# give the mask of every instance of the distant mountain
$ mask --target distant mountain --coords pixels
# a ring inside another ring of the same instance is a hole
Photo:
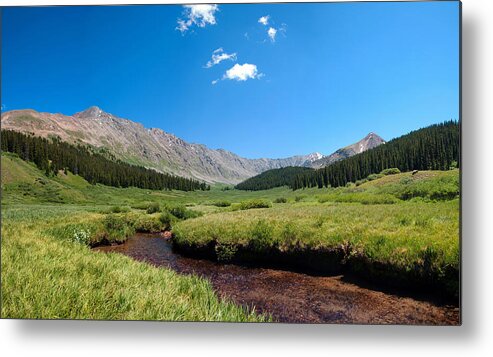
[[[138,123],[112,115],[94,106],[70,116],[61,114],[42,113],[32,110],[16,110],[2,113],[1,121],[2,129],[9,129],[44,137],[51,137],[58,136],[62,140],[71,143],[87,144],[108,151],[117,158],[129,163],[136,164],[155,169],[159,171],[202,180],[212,183],[217,182],[235,184],[270,169],[292,166],[308,166],[313,161],[320,159],[322,155],[318,153],[294,156],[281,159],[247,159],[222,149],[214,150],[200,144],[188,143],[181,139],[160,129],[154,128],[148,129]]]
[[[361,140],[353,144],[337,150],[337,151],[327,156],[324,156],[307,164],[308,167],[315,168],[321,168],[329,165],[340,160],[345,159],[373,148],[386,143],[381,137],[371,131],[370,133]]]
[[[458,122],[451,120],[416,130],[397,138],[393,139],[384,145],[380,145],[344,160],[338,161],[321,169],[304,172],[293,180],[290,186],[294,190],[307,187],[336,187],[343,186],[350,182],[355,183],[359,180],[366,179],[369,175],[381,173],[384,169],[396,168],[404,172],[415,170],[446,170],[460,166],[460,128]],[[405,197],[410,198],[414,197],[412,192]],[[440,194],[436,194],[437,199],[440,199]],[[369,141],[374,140],[369,137]]]

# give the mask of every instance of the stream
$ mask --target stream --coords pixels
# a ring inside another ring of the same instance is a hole
[[[342,323],[375,324],[459,325],[459,307],[440,304],[427,297],[409,297],[395,292],[384,291],[341,275],[337,276],[316,276],[276,269],[242,266],[230,264],[221,264],[206,260],[184,257],[174,252],[170,241],[157,234],[136,234],[121,245],[109,246],[101,246],[93,249],[102,252],[117,252],[158,267],[166,267],[182,274],[196,274],[209,280],[217,294],[236,303],[250,308],[255,307],[255,311],[271,315],[275,321],[290,323]]]

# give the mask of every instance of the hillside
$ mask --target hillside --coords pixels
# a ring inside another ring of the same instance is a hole
[[[276,159],[265,158],[253,159],[244,158],[224,149],[214,150],[200,144],[189,143],[158,128],[145,128],[142,124],[107,113],[97,107],[91,107],[73,115],[43,113],[32,110],[15,110],[2,113],[1,120],[2,129],[34,134],[43,137],[58,137],[63,141],[74,144],[86,144],[105,154],[128,163],[155,169],[162,172],[213,183],[236,184],[268,170],[292,166],[301,166],[318,168],[376,146],[384,141],[375,134],[371,133],[361,141],[338,150],[333,154],[325,156],[317,152],[306,155],[297,155],[286,158]]]
[[[134,164],[148,167],[181,176],[194,178],[209,182],[236,183],[270,169],[291,166],[302,166],[313,160],[320,158],[321,154],[300,155],[282,159],[247,159],[222,149],[214,150],[200,144],[192,144],[160,129],[154,128],[145,128],[142,124],[107,113],[97,107],[92,107],[71,116],[60,114],[42,113],[32,110],[16,110],[3,113],[1,119],[2,128],[27,133],[33,133],[38,136],[45,137],[52,137],[57,136],[70,143],[83,143],[108,150],[118,159]]]
[[[66,175],[68,171],[81,176],[92,184],[102,184],[117,187],[137,187],[156,190],[175,189],[186,191],[199,189],[206,190],[207,185],[196,180],[159,172],[155,170],[129,164],[119,160],[113,160],[101,154],[92,152],[85,146],[69,144],[58,139],[47,139],[25,134],[10,130],[1,130],[1,145],[2,152],[8,152],[16,154],[26,161],[33,162],[47,176],[57,175],[62,170]]]
[[[243,190],[251,190],[253,191],[270,189],[272,188],[290,185],[296,176],[308,172],[313,171],[313,169],[305,167],[288,167],[284,168],[276,169],[269,170],[258,175],[248,179],[235,186],[236,189]]]
[[[385,144],[333,164],[321,169],[299,175],[291,182],[291,188],[296,189],[308,187],[336,187],[343,186],[348,183],[363,179],[372,174],[376,174],[387,168],[396,168],[404,172],[414,170],[447,170],[452,167],[458,167],[460,162],[460,134],[459,123],[455,121],[449,121],[417,130],[392,140]]]

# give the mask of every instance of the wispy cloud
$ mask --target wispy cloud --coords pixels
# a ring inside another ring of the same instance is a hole
[[[178,26],[175,28],[183,34],[185,33],[194,25],[202,28],[209,24],[210,25],[215,25],[216,21],[215,14],[219,9],[218,5],[202,4],[198,5],[184,5],[184,10],[183,17],[177,20]]]
[[[284,22],[280,27],[276,25],[275,21],[272,21],[271,17],[270,15],[266,15],[259,18],[258,21],[261,25],[268,27],[266,32],[268,37],[272,43],[276,42],[277,35],[281,32],[283,36],[285,36],[287,28],[287,26]]]
[[[269,37],[272,42],[275,42],[276,35],[277,33],[277,29],[276,29],[272,27],[270,27],[267,32],[267,33]]]
[[[225,60],[229,60],[236,61],[237,58],[236,53],[229,54],[225,52],[224,52],[223,48],[219,48],[214,51],[212,55],[211,60],[209,60],[205,66],[205,68],[210,68],[216,65]]]
[[[263,16],[259,18],[258,22],[265,26],[268,25],[269,21],[270,15],[265,15],[267,16]]]

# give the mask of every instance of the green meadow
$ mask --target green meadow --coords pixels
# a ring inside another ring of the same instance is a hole
[[[395,281],[397,286],[434,285],[452,296],[458,296],[459,245],[459,170],[425,171],[377,176],[339,188],[312,188],[293,191],[285,187],[261,191],[241,191],[225,185],[214,186],[210,191],[154,191],[135,188],[118,188],[90,184],[77,175],[61,172],[55,177],[47,177],[33,165],[10,154],[2,154],[2,318],[144,319],[149,320],[249,321],[265,321],[269,319],[217,297],[208,281],[199,277],[179,275],[168,269],[156,268],[121,255],[95,253],[89,247],[99,244],[120,243],[136,232],[172,231],[175,246],[190,254],[206,249],[212,250],[211,258],[224,262],[247,261],[267,263],[270,254],[289,265],[290,260],[306,260],[312,268],[325,268],[324,259],[330,260],[330,267],[341,265],[346,270],[373,280]]]

